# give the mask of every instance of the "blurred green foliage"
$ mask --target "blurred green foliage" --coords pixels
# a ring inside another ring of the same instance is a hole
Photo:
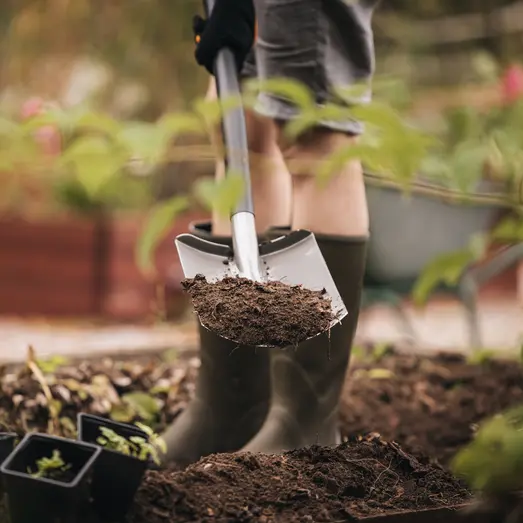
[[[44,166],[48,177],[58,184],[60,197],[87,210],[100,209],[108,205],[116,194],[127,194],[132,181],[136,182],[168,159],[171,143],[178,137],[189,134],[204,136],[209,128],[218,124],[225,113],[243,103],[240,97],[219,101],[196,100],[191,111],[166,113],[154,123],[116,120],[107,115],[80,107],[69,110],[52,109],[20,123],[6,118],[0,121],[0,161],[7,172],[38,171]],[[378,102],[348,107],[331,105],[318,109],[312,96],[301,86],[291,81],[282,80],[263,85],[250,83],[246,87],[244,105],[252,110],[259,89],[280,93],[301,108],[300,116],[289,124],[286,131],[289,137],[294,138],[324,118],[335,119],[360,119],[368,128],[358,147],[343,151],[326,163],[321,174],[322,179],[328,179],[339,164],[355,152],[377,172],[397,180],[404,186],[413,178],[430,142],[427,136],[404,121],[391,106]],[[152,253],[176,215],[195,201],[224,215],[228,215],[242,195],[243,187],[240,177],[232,175],[221,181],[203,179],[197,182],[190,193],[184,196],[178,195],[154,206],[137,248],[137,257],[143,270],[151,270]],[[34,142],[34,131],[50,126],[59,131],[62,137],[63,147],[59,154],[50,158],[40,153]]]
[[[473,490],[492,496],[505,494],[523,489],[523,406],[518,406],[483,422],[479,427],[472,442],[461,450],[454,459],[452,465],[453,472],[464,479]]]

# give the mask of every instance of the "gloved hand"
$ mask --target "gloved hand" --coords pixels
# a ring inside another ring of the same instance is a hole
[[[252,0],[216,0],[215,5],[207,21],[197,15],[193,18],[193,29],[197,45],[195,53],[195,57],[198,64],[205,67],[210,73],[214,74],[213,67],[216,57],[220,50],[227,47],[234,53],[239,72],[254,42],[255,20],[255,12]]]

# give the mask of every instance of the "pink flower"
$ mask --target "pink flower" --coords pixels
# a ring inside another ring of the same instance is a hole
[[[21,113],[21,117],[25,120],[38,115],[42,114],[44,106],[44,102],[40,97],[34,97],[27,100],[22,106]]]
[[[61,151],[61,136],[59,131],[54,126],[49,125],[39,128],[35,133],[35,141],[39,144],[41,149],[46,155],[51,156],[58,156]]]
[[[501,87],[502,89],[503,99],[505,103],[510,104],[515,102],[521,98],[523,94],[523,68],[518,65],[511,65],[505,72],[502,78]]]
[[[47,125],[39,128],[35,133],[35,139],[43,153],[49,156],[58,156],[61,151],[61,136],[59,131],[54,125]],[[25,120],[45,113],[45,104],[44,100],[38,97],[34,97],[27,100],[22,106],[21,113],[21,117]]]

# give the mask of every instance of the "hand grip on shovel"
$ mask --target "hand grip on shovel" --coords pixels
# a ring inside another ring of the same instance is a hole
[[[222,125],[226,154],[225,158],[226,174],[242,175],[244,188],[242,196],[231,216],[231,223],[234,258],[240,274],[249,279],[262,282],[258,243],[255,224],[249,161],[247,134],[243,107],[241,105],[231,110],[227,110],[223,116]],[[229,98],[241,97],[236,61],[233,52],[227,48],[223,48],[218,54],[214,65],[214,69],[218,98],[222,101]],[[211,13],[216,0],[205,0],[204,5],[207,15]]]

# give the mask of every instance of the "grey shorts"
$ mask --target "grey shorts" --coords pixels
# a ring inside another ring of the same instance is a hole
[[[254,0],[258,27],[258,36],[256,44],[246,62],[242,75],[247,78],[257,77],[261,80],[276,78],[285,78],[298,81],[312,92],[318,106],[328,103],[344,103],[335,93],[335,89],[370,82],[375,66],[373,35],[371,24],[373,12],[378,0]],[[259,96],[257,110],[261,114],[274,119],[289,120],[297,117],[298,109],[286,99],[263,91]],[[353,134],[360,134],[363,126],[355,120],[321,121],[320,126]],[[370,98],[370,88],[358,101],[363,102]]]

